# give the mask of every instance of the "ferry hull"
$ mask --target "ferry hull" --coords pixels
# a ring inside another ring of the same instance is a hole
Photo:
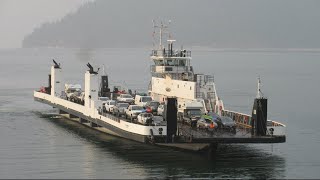
[[[178,138],[176,142],[166,143],[166,136],[154,136],[152,142],[150,135],[142,135],[126,131],[119,128],[103,121],[98,118],[93,118],[75,110],[66,107],[60,104],[56,104],[49,101],[43,98],[35,97],[34,96],[34,100],[51,106],[59,109],[61,116],[65,117],[70,120],[75,121],[88,127],[99,131],[105,133],[127,139],[143,143],[147,143],[163,147],[190,151],[197,152],[206,152],[216,148],[217,144],[223,144],[246,143],[282,143],[286,141],[286,136],[280,136],[254,137],[232,137],[228,136],[224,137],[200,137],[190,140],[182,138]]]
[[[165,143],[165,136],[154,136],[154,143],[150,142],[150,137],[133,133],[127,132],[100,120],[86,116],[81,113],[58,104],[51,103],[50,101],[36,97],[33,97],[35,101],[49,105],[58,109],[61,113],[60,115],[68,120],[74,121],[78,123],[82,124],[89,128],[111,135],[131,140],[143,143],[149,143],[158,146],[170,148],[183,150],[196,152],[200,152],[209,147],[211,143]],[[93,122],[96,125],[92,125]]]
[[[120,129],[99,119],[93,118],[92,118],[74,110],[73,110],[61,105],[52,103],[50,101],[43,99],[35,97],[34,96],[34,100],[51,106],[56,108],[63,112],[64,112],[69,115],[61,115],[69,119],[74,120],[78,122],[86,125],[90,124],[90,127],[109,134],[120,137],[140,142],[144,143],[148,143],[149,136],[142,135],[133,133],[126,131]],[[88,123],[84,123],[83,120],[85,120],[85,122],[90,122]],[[97,125],[96,127],[94,126]]]

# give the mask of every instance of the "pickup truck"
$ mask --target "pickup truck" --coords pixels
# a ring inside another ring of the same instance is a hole
[[[134,101],[133,97],[129,94],[119,94],[121,95],[117,97],[117,101],[120,102],[122,102],[132,104]]]
[[[141,113],[145,112],[145,110],[142,106],[136,105],[131,105],[128,107],[129,108],[125,110],[125,115],[126,119],[130,118],[131,122],[132,121]]]

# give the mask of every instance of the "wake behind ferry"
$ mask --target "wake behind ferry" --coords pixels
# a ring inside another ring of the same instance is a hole
[[[271,120],[267,120],[267,99],[261,96],[260,79],[258,81],[257,96],[254,100],[252,115],[245,114],[225,109],[223,102],[217,94],[213,76],[196,73],[191,65],[191,52],[183,49],[174,50],[173,45],[175,40],[169,39],[163,41],[168,26],[162,24],[153,28],[159,29],[159,44],[151,53],[151,60],[155,63],[151,67],[151,80],[146,94],[133,93],[132,90],[126,90],[118,86],[113,87],[111,92],[108,81],[110,77],[104,73],[100,74],[89,62],[87,65],[89,69],[85,72],[85,78],[84,90],[81,85],[69,84],[63,81],[63,67],[54,60],[49,78],[48,86],[34,92],[34,99],[39,102],[47,104],[58,109],[60,115],[94,129],[116,136],[144,143],[194,151],[215,152],[219,143],[284,143],[286,140],[284,124]],[[163,42],[168,43],[163,46]]]

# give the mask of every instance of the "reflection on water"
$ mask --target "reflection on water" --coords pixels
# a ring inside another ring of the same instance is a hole
[[[77,135],[95,146],[86,146],[84,162],[86,165],[84,172],[90,175],[90,177],[99,177],[99,174],[94,175],[95,170],[91,169],[94,162],[94,156],[99,156],[105,152],[112,154],[112,160],[114,165],[127,164],[136,168],[135,173],[138,173],[141,177],[154,178],[181,177],[185,177],[202,178],[209,177],[229,178],[233,177],[242,178],[281,178],[285,177],[285,159],[279,156],[268,153],[248,145],[220,145],[218,149],[218,154],[215,160],[209,161],[206,157],[196,153],[185,152],[143,144],[112,136],[90,129],[75,122],[72,122],[65,119],[49,119],[49,120],[59,127],[66,129],[70,132]],[[92,151],[92,148],[98,149],[100,151]],[[112,163],[105,162],[110,166]]]

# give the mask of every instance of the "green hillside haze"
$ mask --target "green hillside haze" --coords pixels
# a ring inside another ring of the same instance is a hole
[[[23,47],[60,47],[83,48],[138,47],[149,47],[152,43],[152,20],[171,20],[170,30],[173,36],[173,39],[177,39],[179,43],[192,46],[206,46],[214,48],[320,48],[320,14],[318,10],[320,1],[272,0],[257,1],[255,0],[195,0],[191,1],[181,0],[163,0],[159,1],[147,0],[97,0],[83,6],[76,12],[68,15],[59,21],[43,24],[23,39]]]

